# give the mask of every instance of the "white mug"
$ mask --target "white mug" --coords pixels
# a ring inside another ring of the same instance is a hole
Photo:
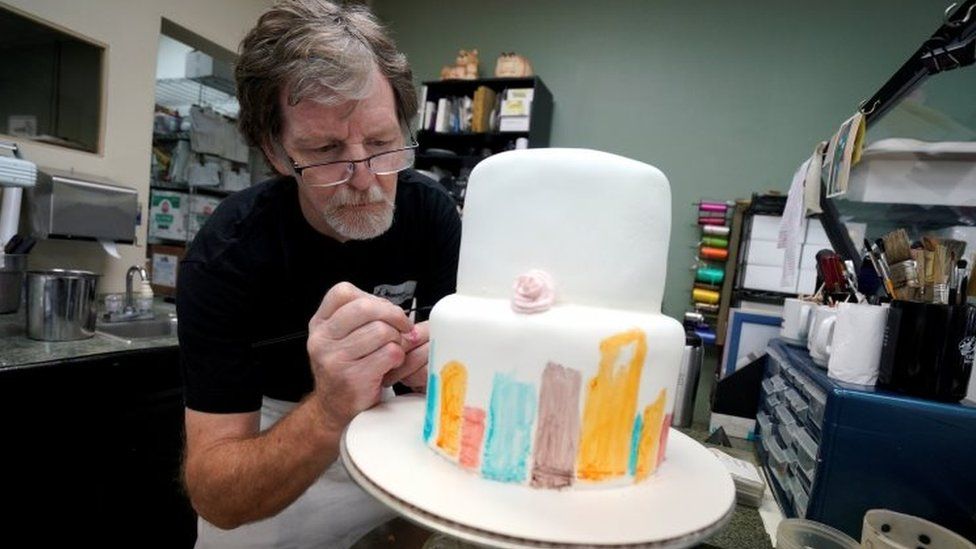
[[[845,382],[864,385],[875,385],[877,381],[888,310],[889,308],[875,305],[852,303],[840,303],[837,308],[836,320],[832,330],[823,335],[826,339],[824,346],[829,357],[827,365],[829,377]]]
[[[864,518],[862,528],[861,545],[862,549],[913,549],[920,546],[920,540],[926,540],[924,546],[942,549],[976,549],[975,545],[960,535],[930,521],[914,516],[883,509],[868,510]]]
[[[807,346],[811,357],[816,364],[823,367],[827,365],[829,356],[828,341],[828,334],[833,329],[836,318],[837,309],[827,305],[820,305],[813,312],[809,330]]]
[[[802,345],[806,344],[810,320],[810,314],[817,305],[811,302],[805,301],[795,298],[788,298],[784,300],[783,321],[780,333],[780,337],[792,343]]]

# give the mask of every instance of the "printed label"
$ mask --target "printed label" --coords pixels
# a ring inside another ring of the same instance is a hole
[[[408,302],[413,299],[416,286],[416,281],[410,280],[397,285],[379,285],[373,288],[373,295],[384,298],[388,300],[395,305],[401,305]]]

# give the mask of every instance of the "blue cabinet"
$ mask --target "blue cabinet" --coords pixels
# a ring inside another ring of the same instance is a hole
[[[760,458],[772,481],[773,491],[786,516],[803,517],[831,525],[859,540],[864,512],[874,508],[886,508],[922,517],[954,530],[973,541],[976,535],[976,403],[950,404],[914,398],[874,388],[844,383],[828,378],[825,371],[814,365],[806,350],[777,339],[770,343],[757,420],[759,435],[757,446]]]

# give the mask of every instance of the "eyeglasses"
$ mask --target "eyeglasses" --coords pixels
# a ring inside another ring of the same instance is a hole
[[[349,181],[353,176],[356,164],[365,163],[370,172],[376,175],[389,175],[397,173],[412,166],[415,158],[415,150],[418,146],[417,142],[411,138],[411,145],[375,154],[368,157],[356,160],[341,160],[310,164],[302,166],[289,157],[296,174],[305,185],[316,187],[329,187],[341,185]]]

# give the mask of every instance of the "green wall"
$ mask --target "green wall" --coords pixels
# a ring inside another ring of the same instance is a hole
[[[598,148],[656,165],[669,177],[672,188],[672,233],[664,311],[679,318],[689,303],[692,265],[698,233],[694,203],[698,198],[731,199],[770,189],[785,191],[796,166],[810,154],[816,141],[824,139],[892,74],[941,23],[945,2],[928,0],[784,1],[731,2],[674,0],[585,2],[567,1],[373,0],[373,9],[392,28],[400,48],[409,56],[417,81],[436,79],[442,65],[452,63],[458,49],[479,48],[482,75],[491,74],[499,51],[515,51],[527,56],[555,98],[551,146]]]

